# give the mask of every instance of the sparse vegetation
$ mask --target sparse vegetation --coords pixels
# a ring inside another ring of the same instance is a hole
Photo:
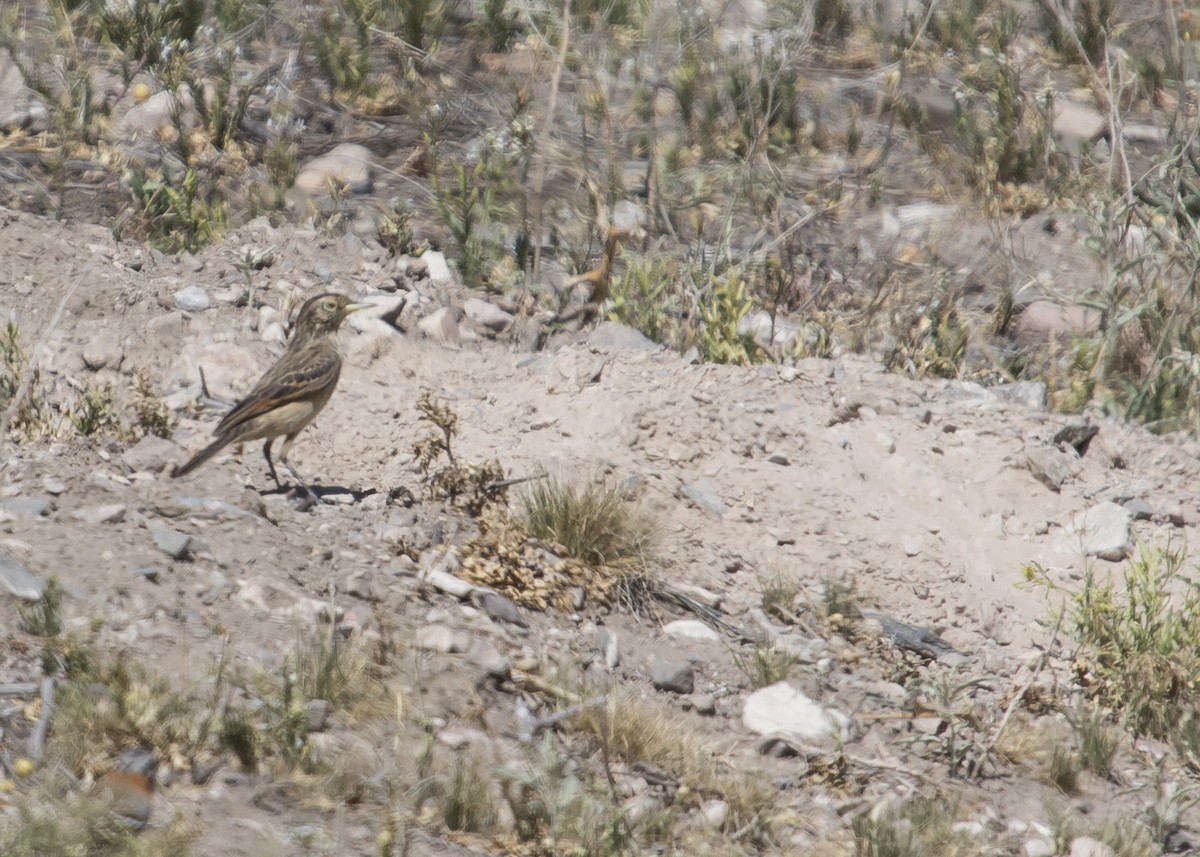
[[[1200,689],[1197,659],[1200,655],[1200,630],[1192,619],[1200,609],[1200,585],[1183,575],[1186,551],[1169,543],[1163,546],[1141,545],[1136,556],[1125,563],[1120,582],[1098,579],[1095,566],[1089,566],[1077,590],[1056,583],[1037,565],[1026,566],[1025,578],[1062,597],[1067,630],[1081,646],[1075,662],[1080,683],[1094,699],[1118,714],[1133,734],[1168,737],[1195,717]]]
[[[523,498],[524,519],[531,536],[561,545],[567,555],[597,567],[606,567],[615,571],[627,569],[632,574],[646,575],[650,573],[659,529],[652,517],[629,498],[621,486],[603,479],[572,482],[552,477],[536,481]]]

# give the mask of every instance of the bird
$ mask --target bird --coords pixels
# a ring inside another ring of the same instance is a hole
[[[200,466],[227,445],[265,439],[263,450],[270,474],[278,487],[282,488],[271,455],[271,446],[278,436],[285,438],[279,449],[279,460],[299,487],[315,501],[319,499],[289,463],[288,454],[296,437],[328,403],[340,376],[342,359],[335,336],[343,320],[350,314],[369,305],[353,303],[348,296],[336,293],[323,293],[308,299],[300,310],[291,339],[283,355],[262,377],[250,392],[223,417],[214,430],[214,440],[184,464],[173,469],[172,477],[182,477]]]
[[[144,747],[132,747],[122,752],[113,769],[107,772],[99,781],[100,793],[110,809],[137,830],[143,829],[149,822],[158,765],[157,757],[152,750]]]

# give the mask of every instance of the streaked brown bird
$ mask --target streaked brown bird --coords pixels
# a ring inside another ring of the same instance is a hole
[[[367,305],[353,303],[346,295],[325,292],[310,299],[301,307],[292,337],[285,352],[273,367],[265,373],[252,390],[225,415],[214,430],[215,439],[186,463],[172,471],[172,476],[179,477],[191,472],[229,444],[265,439],[263,450],[270,474],[278,487],[282,487],[271,458],[271,446],[276,437],[283,436],[284,440],[279,450],[279,460],[300,488],[315,500],[316,496],[287,461],[293,441],[327,404],[339,379],[342,361],[336,338],[339,327],[347,315]]]

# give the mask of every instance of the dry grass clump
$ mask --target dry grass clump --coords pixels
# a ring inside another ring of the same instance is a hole
[[[659,527],[655,519],[641,507],[630,501],[624,489],[608,481],[571,482],[552,478],[535,484],[523,499],[523,521],[531,537],[552,543],[571,557],[618,580],[623,600],[636,604],[643,600],[651,586],[655,550],[659,535]]]
[[[676,777],[679,786],[674,799],[687,805],[717,795],[730,804],[730,824],[735,828],[768,828],[777,812],[776,806],[777,790],[760,778],[730,771],[671,716],[659,706],[620,690],[614,690],[609,695],[605,705],[584,707],[570,721],[574,727],[606,745],[609,756],[628,764],[646,762],[664,769]]]

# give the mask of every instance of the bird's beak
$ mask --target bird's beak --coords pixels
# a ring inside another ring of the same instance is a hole
[[[374,304],[358,303],[353,303],[346,305],[343,313],[347,315],[354,312],[372,307]]]

